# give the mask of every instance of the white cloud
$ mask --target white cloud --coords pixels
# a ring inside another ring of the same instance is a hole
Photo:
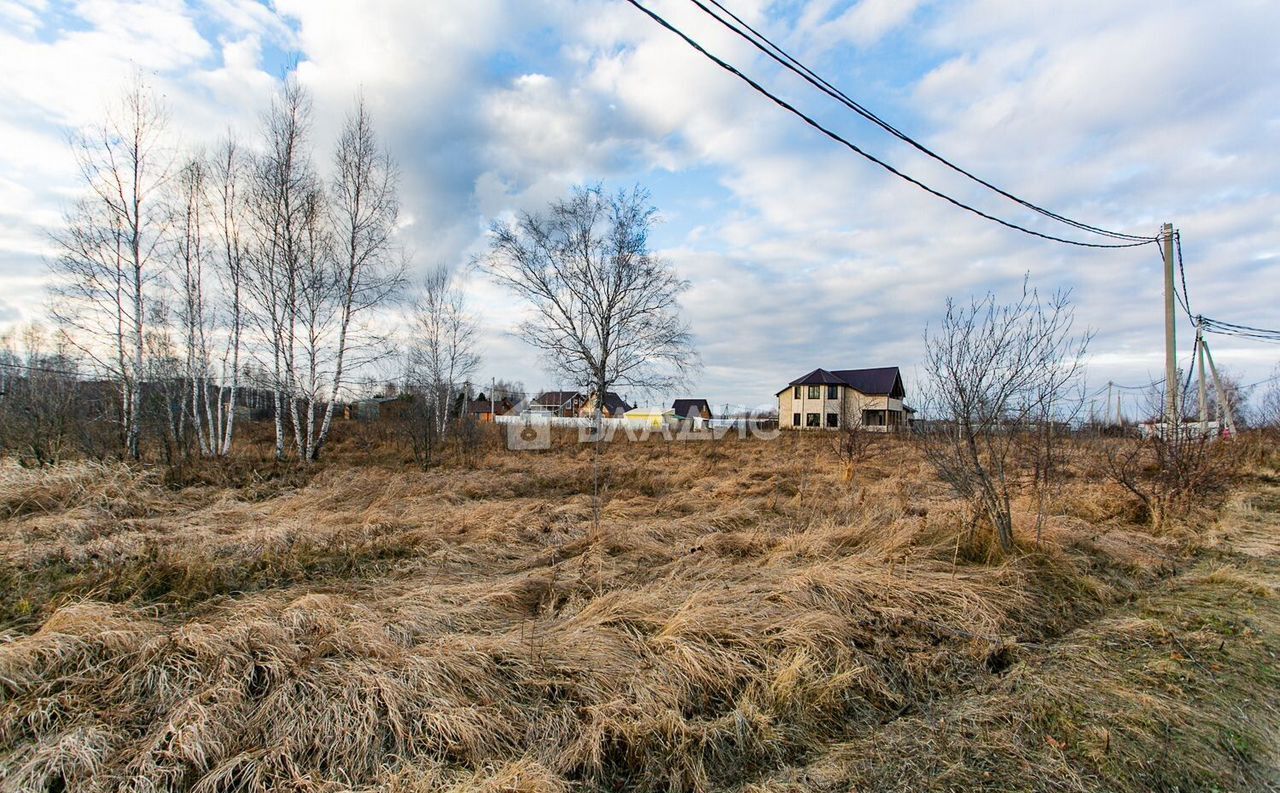
[[[36,4],[4,6],[0,51],[0,270],[9,304],[38,315],[39,252],[74,182],[62,129],[93,120],[135,64],[147,71],[173,104],[176,133],[186,143],[209,141],[228,126],[250,135],[276,81],[281,52],[297,53],[299,79],[315,93],[317,160],[322,163],[351,100],[361,91],[403,170],[404,233],[420,265],[462,263],[484,249],[484,230],[492,218],[539,206],[583,180],[649,184],[669,224],[655,238],[693,287],[683,300],[709,368],[696,388],[715,401],[758,402],[812,366],[915,365],[922,331],[947,296],[1013,288],[1029,270],[1038,284],[1076,289],[1079,321],[1098,329],[1093,379],[1139,380],[1160,367],[1160,281],[1155,250],[1104,252],[1070,250],[995,227],[884,174],[749,91],[624,3],[584,0],[532,4],[487,0],[449,5],[387,0],[372,4],[281,0],[272,8],[245,0],[212,0],[194,11],[176,2],[137,4],[96,0],[60,9],[81,23],[59,30],[54,11]],[[984,177],[1068,215],[1129,231],[1151,233],[1166,218],[1182,226],[1194,308],[1210,316],[1275,326],[1274,287],[1280,280],[1280,162],[1273,156],[1280,143],[1280,52],[1269,39],[1280,22],[1275,5],[1238,0],[1217,4],[1173,3],[1154,13],[1137,1],[1087,0],[1055,13],[1013,0],[932,3],[865,0],[845,7],[825,0],[797,8],[756,0],[733,3],[734,11],[797,50],[855,96],[862,96],[872,67],[901,87],[885,115]],[[988,210],[1035,225],[1036,220],[825,102],[683,1],[650,0],[649,5],[724,56],[904,169]],[[486,374],[553,386],[518,342],[504,334],[521,310],[499,286],[477,277],[467,288],[485,319]],[[1218,357],[1247,374],[1265,375],[1272,352],[1223,343]]]

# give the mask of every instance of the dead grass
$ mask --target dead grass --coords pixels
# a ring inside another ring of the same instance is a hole
[[[1273,599],[1277,575],[1242,577],[1217,571],[1190,576],[1129,610],[1076,631],[1045,652],[1031,654],[1004,676],[987,681],[973,692],[904,717],[873,734],[827,748],[805,765],[790,767],[746,788],[753,792],[874,790],[1131,791],[1273,791],[1280,782],[1276,737],[1280,732],[1280,610]]]
[[[826,747],[910,744],[908,724],[944,700],[962,700],[1019,676],[1048,647],[1170,573],[1178,543],[1136,531],[1115,514],[1097,523],[1067,513],[1050,517],[1041,546],[1032,542],[1030,515],[1019,514],[1020,551],[1001,561],[907,444],[890,443],[847,484],[831,450],[810,439],[784,437],[781,441],[618,445],[608,449],[604,540],[591,543],[590,452],[563,440],[547,453],[486,452],[475,467],[445,467],[427,472],[332,462],[305,481],[270,494],[206,483],[180,489],[111,467],[79,471],[81,495],[34,495],[40,480],[0,478],[0,504],[41,504],[11,512],[0,548],[6,582],[28,604],[0,640],[0,761],[7,789],[270,790],[710,790],[749,784],[793,784],[780,775]],[[1199,585],[1216,588],[1233,581],[1251,599],[1273,584],[1217,569]],[[1136,643],[1152,642],[1150,628],[1132,628]],[[117,512],[108,506],[120,500],[144,506]]]

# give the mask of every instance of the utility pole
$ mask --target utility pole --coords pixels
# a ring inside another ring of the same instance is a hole
[[[1237,434],[1230,405],[1224,388],[1215,366],[1211,351],[1202,342],[1202,347],[1205,352],[1218,399],[1219,408],[1226,425],[1227,437],[1234,438]]]
[[[1113,382],[1109,380],[1108,385],[1107,397],[1106,406],[1107,404],[1106,413],[1106,425],[1112,425],[1111,417],[1112,391]]]
[[[1161,239],[1164,264],[1165,341],[1166,363],[1166,388],[1168,396],[1166,419],[1166,431],[1175,432],[1179,417],[1178,404],[1178,381],[1176,351],[1175,320],[1175,292],[1173,251],[1174,232],[1172,223],[1165,223],[1162,228]]]
[[[1205,352],[1203,334],[1202,319],[1198,318],[1195,350],[1198,356],[1199,415],[1200,419],[1202,436],[1207,433],[1208,413],[1205,362]]]

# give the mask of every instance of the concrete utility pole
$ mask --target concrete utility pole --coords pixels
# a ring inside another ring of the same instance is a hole
[[[1198,320],[1197,325],[1197,331],[1195,348],[1198,354],[1199,415],[1201,426],[1201,436],[1207,432],[1208,413],[1205,362],[1205,350],[1204,346],[1202,320]]]
[[[1172,223],[1164,223],[1162,229],[1161,236],[1164,270],[1166,369],[1166,387],[1168,398],[1166,420],[1167,430],[1174,431],[1179,419],[1178,403],[1178,381],[1176,351],[1175,320],[1175,292],[1173,251],[1174,232]]]
[[[1227,437],[1236,438],[1236,429],[1232,412],[1225,390],[1215,366],[1211,351],[1202,342],[1202,348],[1205,352],[1218,399],[1220,412],[1225,421]]]
[[[1106,403],[1107,407],[1106,423],[1108,426],[1112,424],[1111,416],[1112,394],[1112,381],[1108,381],[1107,399]]]

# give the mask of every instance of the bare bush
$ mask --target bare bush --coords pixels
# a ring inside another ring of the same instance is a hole
[[[1106,470],[1111,479],[1141,501],[1144,514],[1153,529],[1162,530],[1173,522],[1191,516],[1196,510],[1213,505],[1225,496],[1237,476],[1240,460],[1233,442],[1217,438],[1210,434],[1196,431],[1197,425],[1190,423],[1173,425],[1153,424],[1151,432],[1145,437],[1131,437],[1104,443]],[[1164,398],[1158,391],[1148,396],[1149,405],[1164,405]]]
[[[835,441],[835,449],[843,468],[843,480],[850,483],[854,480],[858,466],[867,458],[878,441],[885,437],[884,433],[870,431],[863,425],[860,414],[844,424],[837,431]]]
[[[1256,412],[1256,422],[1259,427],[1275,430],[1280,430],[1280,365],[1277,365],[1270,378],[1270,386],[1262,393]]]
[[[29,325],[19,333],[10,332],[0,339],[0,451],[10,454],[22,465],[39,467],[57,463],[75,452],[89,451],[94,437],[105,434],[89,425],[104,406],[91,404],[92,391],[82,387],[74,351],[60,333],[51,341],[39,325]]]
[[[1029,456],[1038,462],[1037,485],[1052,471],[1053,424],[1078,411],[1078,400],[1071,399],[1091,334],[1072,334],[1073,315],[1068,292],[1057,291],[1044,301],[1026,281],[1016,302],[1000,306],[992,293],[961,306],[948,298],[944,319],[936,332],[925,331],[925,410],[929,417],[922,432],[925,454],[942,479],[992,525],[1002,550],[1011,550],[1014,544],[1011,499],[1017,483],[1017,458]]]

